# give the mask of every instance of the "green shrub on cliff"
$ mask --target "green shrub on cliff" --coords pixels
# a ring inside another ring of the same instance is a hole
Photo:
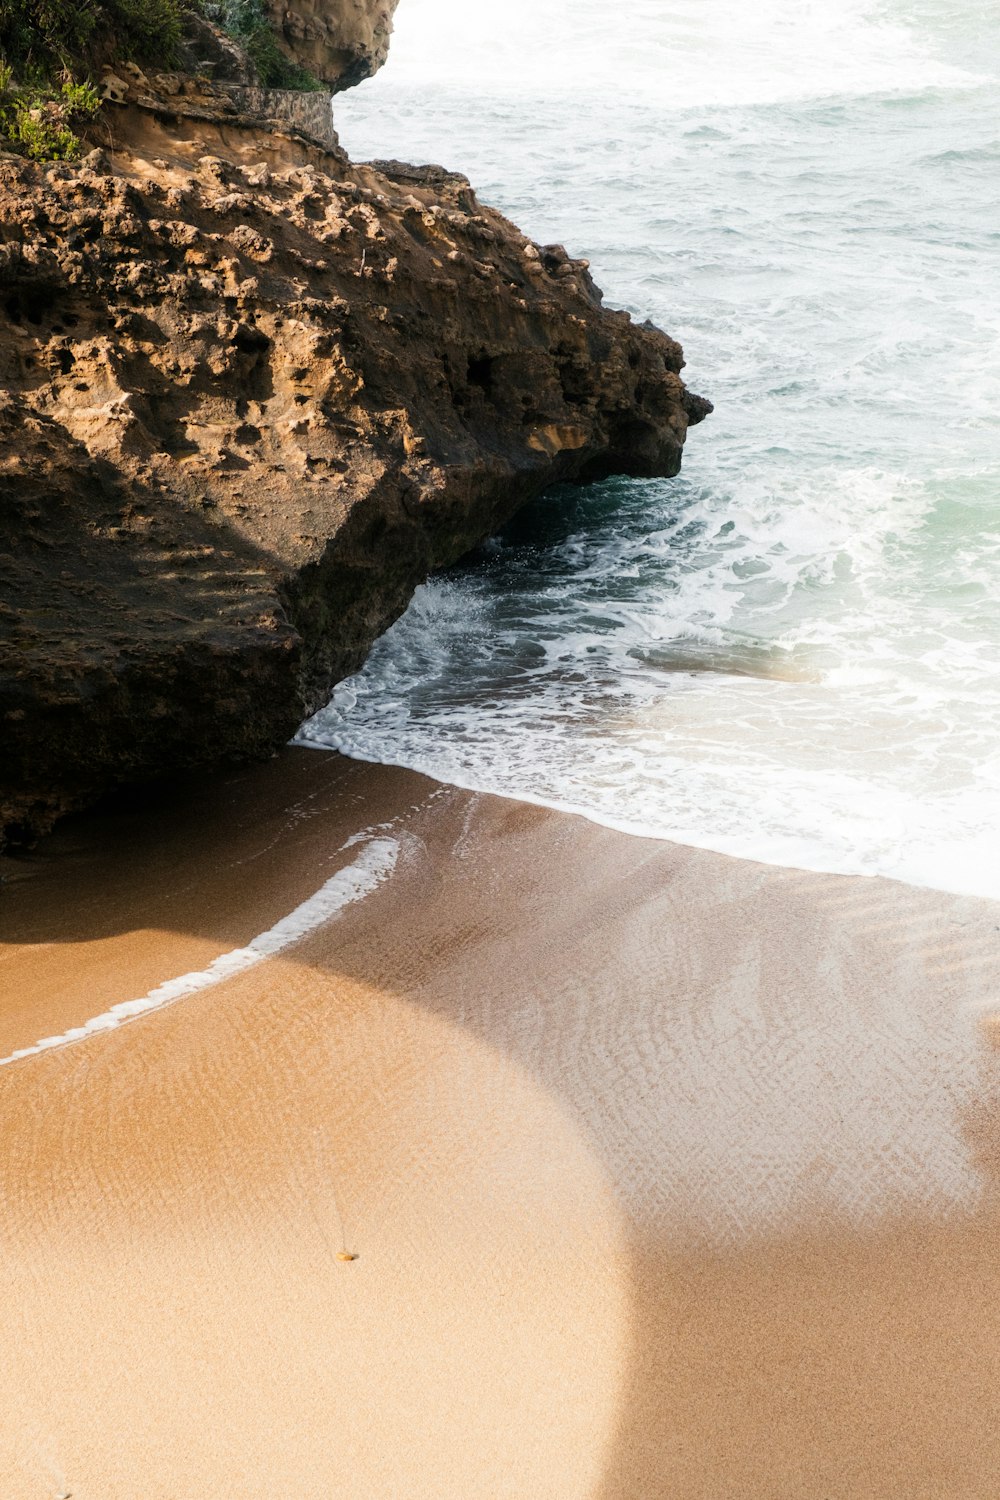
[[[262,87],[311,91],[323,87],[306,71],[281,52],[262,0],[136,0],[0,0],[0,145],[39,160],[71,160],[79,154],[81,144],[73,126],[96,113],[101,101],[91,84],[74,82],[74,74],[96,74],[100,66],[126,60],[168,68],[177,62],[184,36],[185,15],[198,10],[240,42],[252,61]]]
[[[36,82],[62,71],[85,70],[109,59],[124,58],[167,66],[174,60],[182,33],[184,0],[44,0],[0,0],[0,58],[13,68],[15,75]]]
[[[204,6],[208,18],[242,44],[254,66],[261,85],[266,88],[315,91],[323,86],[305,69],[288,58],[278,45],[273,27],[265,11],[263,0],[217,0]]]
[[[117,55],[140,62],[168,67],[176,61],[179,46],[182,40],[185,5],[179,0],[115,0],[106,8],[112,13]]]
[[[101,102],[96,90],[89,84],[78,84],[66,79],[58,91],[37,86],[19,87],[14,84],[12,68],[0,62],[0,139],[34,160],[72,160],[80,154],[81,144],[73,125],[97,113]]]
[[[80,142],[74,127],[99,110],[100,98],[90,82],[75,82],[74,74],[95,72],[101,64],[126,59],[168,66],[175,60],[182,35],[185,0],[25,0],[0,0],[0,143],[37,160],[71,160],[79,154]]]

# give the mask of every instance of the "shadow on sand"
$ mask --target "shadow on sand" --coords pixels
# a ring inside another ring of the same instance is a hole
[[[199,936],[228,949],[269,926],[323,883],[345,840],[361,828],[401,819],[411,834],[405,868],[342,923],[296,949],[296,961],[330,980],[393,995],[477,1036],[531,1074],[587,1141],[617,1193],[627,1233],[628,1356],[602,1482],[585,1500],[932,1500],[993,1500],[1000,1463],[1000,1259],[997,1255],[998,1139],[994,1066],[973,1022],[997,974],[994,909],[983,903],[858,880],[766,869],[599,830],[546,812],[441,789],[420,777],[300,750],[260,768],[66,825],[32,857],[4,863],[3,938],[11,944],[76,944],[148,927]],[[687,898],[712,867],[703,902]]]

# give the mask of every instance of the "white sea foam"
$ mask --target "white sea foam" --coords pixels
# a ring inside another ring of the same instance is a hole
[[[221,955],[204,970],[189,972],[162,983],[142,997],[114,1004],[109,1010],[64,1033],[47,1037],[0,1059],[0,1067],[89,1039],[101,1032],[110,1031],[172,1003],[230,979],[279,954],[377,888],[393,872],[400,850],[397,840],[385,837],[369,839],[355,859],[329,879],[317,892],[266,931],[253,938],[246,946]],[[357,835],[346,847],[357,843]]]
[[[714,398],[717,413],[690,436],[682,478],[671,483],[608,483],[588,492],[547,497],[471,568],[434,581],[302,736],[354,756],[413,767],[445,781],[571,808],[618,827],[784,864],[869,873],[1000,897],[1000,279],[996,278],[1000,14],[971,0],[709,0],[695,8],[675,0],[579,0],[572,8],[515,0],[503,7],[414,0],[400,9],[395,51],[380,78],[338,100],[337,121],[351,153],[439,160],[460,169],[532,234],[587,255],[610,301],[670,328],[686,345],[689,384]]]
[[[603,4],[538,4],[536,0],[505,0],[505,5],[469,5],[467,0],[410,0],[398,13],[389,77],[395,81],[471,94],[483,90],[514,99],[528,91],[572,95],[607,91],[610,85],[674,110],[709,104],[736,105],[848,93],[945,86],[970,80],[970,71],[929,55],[911,30],[869,0],[757,0],[752,6],[728,0],[701,0],[696,14],[685,0],[626,0],[611,13]]]

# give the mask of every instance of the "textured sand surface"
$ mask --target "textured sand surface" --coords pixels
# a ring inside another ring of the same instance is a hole
[[[299,752],[172,805],[69,826],[33,861],[3,865],[0,1055],[66,1029],[246,943],[303,902],[364,846],[342,847],[360,829],[399,843],[396,870],[368,896],[279,956],[104,1035],[0,1069],[4,1352],[0,1367],[0,1497],[22,1500],[70,1491],[75,1500],[312,1500],[340,1493],[358,1500],[703,1500],[993,1499],[1000,1470],[1000,1281],[996,1059],[983,1021],[998,1004],[1000,914],[994,905],[889,884],[776,870],[616,834],[572,818],[435,786],[417,776]]]

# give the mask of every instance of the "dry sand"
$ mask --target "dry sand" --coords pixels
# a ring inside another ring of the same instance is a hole
[[[436,786],[415,776],[298,752],[165,806],[68,824],[33,860],[3,866],[0,1055],[76,1025],[271,928],[358,853],[343,840],[376,822],[400,845],[396,872],[367,897],[278,957],[114,1031],[0,1069],[3,1219],[0,1498],[78,1500],[506,1500],[890,1500],[993,1500],[1000,1491],[1000,1220],[996,1061],[983,1020],[1000,999],[1000,908],[874,881],[777,870],[613,833],[573,818]]]

